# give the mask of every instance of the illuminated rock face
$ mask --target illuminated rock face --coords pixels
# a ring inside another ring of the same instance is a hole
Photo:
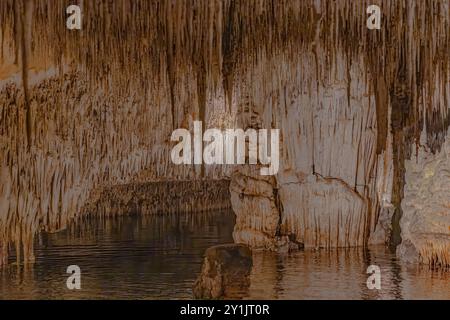
[[[56,231],[65,228],[69,221],[79,216],[104,189],[116,185],[156,181],[230,178],[231,202],[237,216],[235,240],[256,247],[273,249],[288,248],[292,245],[310,247],[362,246],[368,243],[388,243],[401,234],[422,256],[422,262],[440,261],[449,264],[442,251],[449,247],[447,236],[419,240],[417,226],[432,227],[434,218],[440,220],[439,200],[432,200],[420,223],[409,198],[416,194],[420,177],[413,174],[411,146],[427,127],[426,144],[432,152],[425,159],[444,159],[441,151],[449,123],[448,110],[450,104],[448,0],[406,1],[379,0],[383,15],[381,31],[367,30],[365,10],[371,1],[299,1],[293,0],[242,2],[223,0],[175,1],[117,0],[109,10],[102,2],[84,1],[82,32],[66,30],[60,20],[66,1],[0,0],[1,37],[0,100],[0,264],[5,263],[9,247],[13,245],[26,261],[33,261],[33,237],[39,230]],[[195,120],[203,121],[209,128],[280,128],[280,171],[273,177],[261,177],[255,168],[235,168],[211,166],[173,166],[170,161],[170,135],[175,128],[191,128]],[[436,165],[436,170],[446,167],[443,160]]]
[[[428,90],[413,88],[414,92],[409,91],[405,74],[414,73],[414,67],[405,61],[407,71],[394,68],[392,72],[399,77],[394,82],[385,76],[379,79],[367,60],[355,58],[349,61],[344,52],[334,52],[334,61],[327,63],[324,57],[314,55],[314,51],[309,53],[298,53],[295,62],[280,56],[269,59],[261,57],[256,68],[250,72],[252,81],[245,84],[254,92],[244,104],[237,116],[242,126],[255,128],[273,126],[281,129],[282,142],[281,153],[282,165],[279,173],[271,179],[259,177],[252,169],[239,168],[232,177],[231,190],[233,208],[237,216],[234,238],[236,242],[248,244],[255,248],[278,250],[299,246],[307,248],[323,248],[365,246],[369,244],[394,244],[400,230],[404,243],[397,252],[402,256],[402,249],[410,242],[406,217],[401,218],[399,226],[394,225],[402,215],[400,204],[409,191],[408,185],[402,190],[409,171],[410,143],[417,138],[416,125],[411,124],[418,119],[412,110],[417,106],[423,107],[422,103],[414,100]],[[439,233],[428,223],[417,222],[430,232],[430,241],[417,256],[419,261],[430,264],[448,265],[448,214],[431,213],[425,216],[432,224],[435,218],[441,227]],[[436,111],[421,110],[418,114],[442,112],[442,125],[433,117],[424,115],[426,124],[434,129],[428,135],[425,144],[438,146],[445,140],[439,127],[446,129],[449,101],[448,93],[450,86],[448,82],[434,86],[429,94],[429,107]],[[319,52],[325,51],[319,45],[313,48]],[[265,74],[262,70],[272,70],[270,75]]]
[[[235,242],[240,243],[244,243],[254,248],[277,249],[279,235],[278,231],[279,225],[280,214],[274,189],[274,177],[262,177],[258,175],[257,171],[246,168],[248,170],[242,169],[233,174],[230,187],[231,199],[232,206],[236,216],[236,223],[233,235]]]
[[[269,248],[286,247],[288,239],[307,248],[322,248],[364,246],[379,202],[377,194],[377,182],[387,178],[388,172],[377,175],[377,129],[375,99],[370,90],[370,83],[364,81],[364,61],[349,63],[343,55],[337,54],[337,61],[327,69],[325,59],[311,54],[303,54],[298,64],[286,62],[281,68],[277,63],[281,58],[271,61],[261,59],[262,69],[282,70],[271,74],[287,84],[280,88],[272,88],[270,95],[271,114],[267,115],[266,104],[259,108],[256,99],[251,102],[253,116],[239,115],[244,127],[264,127],[273,123],[281,129],[282,140],[280,173],[269,179],[258,177],[256,173],[240,171],[232,177],[231,191],[233,208],[238,216],[234,236],[236,241],[246,243],[256,247]],[[256,69],[254,87],[264,86],[264,74],[259,74]]]
[[[438,153],[433,154],[424,146],[419,147],[417,153],[413,155],[411,160],[406,161],[406,168],[405,195],[402,202],[403,213],[400,222],[402,242],[396,251],[401,259],[411,262],[420,262],[432,265],[450,265],[450,143],[448,139],[450,135],[450,130],[446,141]]]
[[[287,184],[280,189],[280,200],[283,205],[282,226],[282,232],[289,235],[297,242],[302,244],[306,248],[323,248],[346,247],[364,246],[368,219],[367,199],[356,192],[338,179],[332,178],[326,179],[312,175],[300,182]]]

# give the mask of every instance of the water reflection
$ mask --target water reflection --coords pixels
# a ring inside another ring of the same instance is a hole
[[[397,261],[396,256],[383,247],[373,247],[364,252],[357,249],[326,251],[302,251],[282,255],[264,252],[255,252],[253,256],[254,260],[254,266],[251,274],[249,294],[244,298],[251,299],[450,299],[449,272],[433,271],[426,267],[422,266],[402,265]],[[381,290],[368,290],[366,282],[370,274],[366,274],[368,265],[378,265],[381,270]]]
[[[233,212],[218,212],[176,215],[156,215],[140,217],[126,217],[102,220],[88,220],[58,234],[42,234],[36,242],[37,262],[27,267],[12,264],[0,272],[0,299],[84,299],[88,298],[103,299],[186,299],[192,297],[192,286],[201,268],[202,256],[207,247],[231,242],[234,219]],[[250,278],[250,288],[244,299],[450,299],[450,272],[432,271],[425,267],[404,265],[399,263],[394,255],[381,246],[364,252],[358,249],[326,251],[305,251],[283,254],[256,251],[253,255],[254,263]],[[72,264],[78,264],[82,271],[82,290],[72,292],[66,288],[66,267]],[[373,263],[381,268],[381,290],[369,290],[366,285],[367,267]]]
[[[105,299],[150,299],[173,298],[191,298],[193,282],[201,268],[203,254],[207,247],[219,244],[232,242],[232,232],[234,224],[234,216],[232,211],[177,215],[157,215],[138,217],[124,217],[99,221],[90,220],[80,225],[73,226],[68,230],[61,233],[41,236],[36,247],[37,261],[25,271],[23,267],[12,265],[0,273],[0,299],[82,299],[86,298]],[[68,290],[66,286],[66,267],[73,264],[79,265],[82,272],[81,285],[83,290],[75,291]]]

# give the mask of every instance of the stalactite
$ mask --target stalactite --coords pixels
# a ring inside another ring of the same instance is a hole
[[[282,132],[283,171],[295,172],[295,183],[320,175],[328,179],[339,179],[349,186],[348,197],[358,199],[349,219],[355,224],[353,243],[364,243],[379,220],[376,182],[388,173],[377,173],[378,162],[390,152],[390,142],[394,148],[394,189],[392,202],[399,209],[402,202],[403,164],[410,157],[409,146],[416,141],[425,127],[432,152],[438,153],[442,148],[449,123],[449,0],[403,1],[379,0],[383,15],[381,30],[367,30],[365,9],[372,1],[218,0],[168,1],[160,0],[83,1],[83,28],[81,32],[64,29],[65,9],[70,0],[2,0],[0,5],[2,56],[0,94],[0,159],[2,174],[0,185],[0,262],[6,258],[8,245],[14,243],[28,260],[32,259],[32,236],[41,229],[59,230],[80,213],[92,190],[135,180],[195,178],[193,168],[174,168],[170,163],[170,132],[177,126],[191,127],[193,120],[215,121],[218,125],[239,123],[244,116],[267,127],[278,126]],[[205,178],[229,176],[228,168],[203,168]],[[277,177],[274,184],[282,201],[283,178]],[[332,229],[342,222],[336,209]],[[300,186],[306,198],[314,188],[311,184],[311,190]],[[287,207],[283,202],[284,216],[293,218]],[[282,230],[278,212],[275,230]],[[408,116],[400,121],[396,118],[406,112]],[[327,222],[317,228],[322,233]]]
[[[153,215],[157,214],[178,215],[184,213],[204,212],[218,210],[225,210],[231,208],[229,192],[229,180],[220,179],[216,180],[202,181],[198,180],[188,181],[159,181],[147,183],[134,183],[115,186],[102,190],[97,196],[95,201],[92,201],[82,209],[86,214],[78,216],[76,219],[81,221],[87,216],[99,218],[132,215]]]
[[[32,143],[31,130],[32,123],[30,108],[28,76],[28,67],[29,69],[28,61],[30,54],[32,27],[33,5],[33,0],[23,0],[21,5],[20,22],[21,26],[20,30],[21,46],[20,44],[21,57],[22,79],[25,103],[26,111],[26,122],[27,144],[29,148]]]

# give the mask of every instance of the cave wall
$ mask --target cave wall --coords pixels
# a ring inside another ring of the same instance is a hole
[[[0,226],[3,242],[14,241],[20,262],[22,252],[24,261],[33,261],[33,236],[40,230],[54,232],[64,229],[70,221],[84,212],[84,207],[97,200],[102,189],[131,182],[145,182],[174,179],[181,180],[195,179],[199,174],[198,168],[170,166],[170,144],[166,141],[170,138],[171,128],[164,129],[160,124],[165,122],[163,109],[158,116],[158,106],[143,102],[140,96],[110,97],[107,90],[90,91],[83,80],[72,74],[67,74],[61,79],[46,79],[30,87],[29,94],[30,107],[32,146],[27,146],[25,124],[25,106],[23,92],[12,82],[1,89],[1,137],[0,170],[1,174],[0,195]],[[212,179],[224,176],[225,168],[208,168],[207,174]]]
[[[448,266],[450,249],[449,236],[450,226],[449,222],[450,210],[450,145],[448,139],[450,132],[448,132],[446,142],[438,153],[433,154],[425,143],[425,130],[420,145],[410,160],[406,161],[405,195],[402,201],[403,215],[400,222],[402,242],[397,248],[398,256],[403,260],[410,262],[421,262],[427,264]]]
[[[377,181],[388,178],[388,172],[383,172],[377,177],[377,129],[375,99],[370,82],[364,76],[364,61],[347,60],[344,53],[336,54],[336,60],[327,65],[325,58],[312,52],[303,54],[298,62],[279,64],[285,58],[277,57],[267,61],[262,59],[250,79],[259,79],[250,83],[255,89],[263,87],[268,96],[251,101],[253,118],[239,112],[243,126],[263,127],[272,126],[281,128],[282,146],[280,152],[281,165],[279,174],[272,179],[260,177],[246,168],[239,170],[233,177],[231,189],[236,195],[232,201],[238,220],[234,235],[237,242],[248,242],[254,246],[276,248],[279,240],[284,246],[287,238],[306,247],[320,248],[363,246],[374,219],[379,201],[377,195]],[[273,84],[268,77],[278,78],[281,84]],[[267,69],[274,70],[269,77],[264,75]],[[253,123],[247,119],[257,119]],[[254,239],[248,240],[250,233]],[[324,49],[317,47],[318,52]]]
[[[368,242],[398,244],[403,233],[403,197],[410,192],[408,162],[413,153],[411,147],[427,127],[426,143],[432,155],[441,152],[449,122],[449,1],[375,1],[383,9],[382,30],[367,30],[365,9],[374,1],[297,1],[292,0],[210,1],[77,1],[83,8],[83,27],[80,32],[65,29],[65,8],[74,1],[56,0],[6,0],[0,2],[1,35],[0,96],[0,262],[5,263],[10,245],[23,252],[25,262],[33,260],[33,236],[40,230],[56,231],[65,227],[70,220],[83,213],[83,208],[106,187],[135,182],[231,177],[231,199],[237,218],[234,239],[257,247],[278,248],[292,244],[310,247],[365,246]],[[194,120],[204,121],[207,127],[230,128],[281,128],[280,171],[275,177],[262,177],[252,167],[177,167],[170,164],[170,134],[174,128],[191,128]],[[447,261],[438,249],[430,248],[435,261]],[[448,245],[448,229],[441,240]]]
[[[446,209],[448,202],[446,191],[428,194],[429,202],[442,206],[419,213],[411,213],[411,198],[417,206],[422,199],[414,189],[421,184],[420,178],[411,185],[411,162],[415,160],[413,146],[418,143],[421,127],[434,128],[426,133],[423,144],[429,146],[429,157],[440,152],[448,125],[448,113],[450,84],[445,64],[433,66],[436,78],[429,80],[435,84],[427,87],[424,71],[413,62],[419,60],[414,33],[418,11],[412,6],[405,9],[402,42],[404,47],[396,58],[388,56],[393,64],[386,75],[376,71],[372,57],[351,56],[346,50],[334,50],[331,60],[326,54],[327,50],[317,39],[311,43],[310,51],[299,53],[293,61],[283,56],[261,57],[245,84],[256,91],[246,103],[246,112],[237,112],[243,127],[276,127],[281,129],[282,146],[280,151],[282,162],[280,172],[273,178],[259,177],[257,171],[243,167],[233,173],[231,186],[232,202],[237,219],[234,235],[235,241],[248,244],[257,249],[283,250],[294,247],[317,248],[349,247],[384,244],[395,248],[399,243],[398,255],[404,258],[408,247],[415,253],[414,260],[431,265],[448,265],[449,225],[450,217]],[[437,181],[434,190],[447,187]],[[320,18],[315,26],[319,31],[322,26]],[[428,234],[420,237],[417,228]],[[270,76],[264,70],[271,70]],[[441,8],[447,10],[446,3]]]

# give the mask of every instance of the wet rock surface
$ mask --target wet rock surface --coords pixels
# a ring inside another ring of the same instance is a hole
[[[242,297],[248,289],[250,284],[249,278],[252,266],[252,253],[248,246],[240,244],[226,244],[213,247],[206,249],[204,261],[201,272],[193,288],[193,294],[195,299],[230,299]]]

